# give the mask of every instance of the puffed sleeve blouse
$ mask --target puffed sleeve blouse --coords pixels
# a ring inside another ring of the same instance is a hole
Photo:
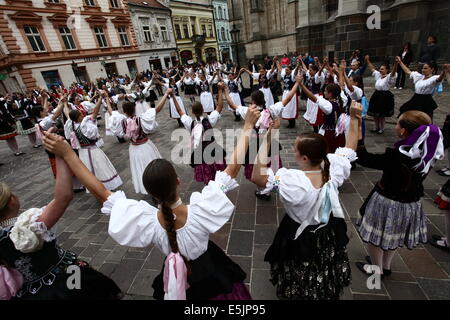
[[[189,260],[195,260],[206,252],[210,234],[218,231],[230,218],[235,208],[232,202],[227,197],[226,193],[238,187],[238,183],[224,172],[217,172],[215,180],[210,182],[202,191],[193,193],[190,200],[186,222],[184,226],[177,230],[177,240],[180,252],[184,256]],[[152,244],[158,247],[164,254],[169,255],[171,250],[166,230],[160,223],[158,219],[158,208],[152,206],[145,201],[138,201],[127,198],[124,192],[119,191],[112,194],[104,204],[102,210],[104,214],[110,215],[109,232],[112,238],[121,245],[133,247],[146,247]]]
[[[317,189],[313,186],[310,180],[303,171],[294,169],[281,168],[275,173],[270,169],[268,169],[268,181],[266,187],[263,193],[273,190],[278,192],[287,214],[291,218],[300,224],[309,219],[311,214],[316,206],[322,189]],[[356,153],[352,149],[346,148],[338,148],[334,154],[328,154],[328,159],[330,162],[330,181],[336,189],[343,185],[345,180],[349,178],[351,171],[351,162],[357,159]]]

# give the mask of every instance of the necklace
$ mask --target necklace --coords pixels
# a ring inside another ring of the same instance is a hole
[[[181,206],[183,203],[180,197],[175,203],[170,206],[171,209],[173,210]],[[178,217],[174,214],[173,213],[174,219],[175,221],[177,218]],[[162,206],[160,205],[158,206],[159,210],[162,210]]]
[[[13,218],[11,218],[0,222],[0,228],[7,228],[14,225],[17,220],[17,217]]]
[[[314,171],[302,171],[306,174],[321,173],[323,172],[320,170],[316,170]]]

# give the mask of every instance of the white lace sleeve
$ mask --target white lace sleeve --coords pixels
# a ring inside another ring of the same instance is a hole
[[[45,208],[38,209],[34,208],[28,210],[20,215],[10,233],[10,238],[16,249],[24,253],[32,253],[40,250],[44,244],[44,242],[50,242],[55,239],[54,234],[48,230],[46,226],[43,222],[37,221]]]
[[[102,212],[110,216],[109,226],[108,231],[111,237],[120,245],[139,248],[143,248],[148,246],[153,243],[155,232],[157,225],[157,215],[158,209],[150,205],[144,201],[129,200],[121,190],[112,194],[103,205]]]
[[[355,161],[357,158],[356,153],[352,149],[346,148],[338,148],[334,154],[328,154],[328,158],[330,162],[330,174],[331,182],[338,188],[350,177],[351,169],[351,161]]]
[[[141,125],[144,132],[144,133],[148,134],[155,130],[158,126],[158,124],[156,121],[156,109],[152,108],[150,108],[140,117],[141,121]]]
[[[228,222],[235,208],[234,204],[229,199],[225,193],[238,187],[238,183],[224,172],[216,172],[216,180],[210,182],[202,191],[193,193],[190,200],[190,212],[191,224],[195,225],[196,228],[208,233],[215,233]]]
[[[208,118],[212,127],[215,127],[217,123],[221,117],[220,113],[215,110],[208,116]]]

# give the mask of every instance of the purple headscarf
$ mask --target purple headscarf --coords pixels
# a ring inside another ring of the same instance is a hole
[[[436,160],[442,160],[444,156],[444,151],[442,134],[438,126],[432,125],[423,125],[418,128],[405,139],[395,144],[395,146],[399,151],[412,159],[421,159],[420,163],[414,168],[417,170],[425,174],[427,174],[432,166],[433,166]]]

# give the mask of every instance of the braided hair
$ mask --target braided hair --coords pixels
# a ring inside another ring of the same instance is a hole
[[[327,183],[330,179],[330,163],[327,156],[328,152],[328,146],[327,142],[323,136],[319,134],[313,133],[300,135],[296,147],[300,155],[308,157],[309,160],[313,166],[317,166],[323,163],[322,173],[323,183]]]
[[[161,212],[164,220],[166,233],[167,233],[170,246],[173,253],[179,253],[179,249],[177,239],[177,233],[175,223],[175,218],[171,206],[177,199],[177,193],[178,177],[174,167],[170,162],[164,159],[156,159],[149,164],[143,174],[143,183],[146,190],[152,197],[154,197],[161,207]],[[188,269],[188,274],[190,271],[188,261],[184,256],[182,256]]]

